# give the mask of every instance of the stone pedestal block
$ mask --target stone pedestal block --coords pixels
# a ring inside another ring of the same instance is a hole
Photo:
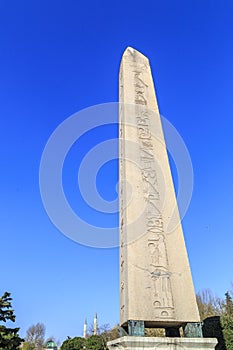
[[[185,350],[199,350],[203,349],[207,350],[207,349],[211,350],[215,349],[217,343],[217,339],[213,338],[181,338],[159,337],[143,337],[125,336],[109,342],[107,344],[109,350],[117,350],[115,349],[124,350],[158,350],[156,349],[171,350],[175,349],[178,350],[180,349]]]

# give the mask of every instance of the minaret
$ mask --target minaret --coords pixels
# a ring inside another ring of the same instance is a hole
[[[83,332],[83,336],[86,340],[87,336],[87,321],[85,317],[84,324]]]
[[[97,335],[97,313],[95,313],[94,320],[94,335]]]

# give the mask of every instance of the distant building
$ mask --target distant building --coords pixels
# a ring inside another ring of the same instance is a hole
[[[94,320],[92,332],[93,335],[97,335],[98,333],[98,324],[97,313],[95,313],[94,318]],[[85,317],[84,323],[83,334],[83,338],[87,338],[88,334],[87,333],[87,321]]]
[[[45,348],[47,350],[58,350],[57,344],[52,340],[48,340],[46,343]]]
[[[84,323],[84,327],[83,336],[86,340],[87,336],[87,320],[85,319]]]
[[[94,333],[92,334],[97,335],[97,330],[98,326],[97,321],[98,323],[97,318],[97,313],[95,313],[94,320]]]

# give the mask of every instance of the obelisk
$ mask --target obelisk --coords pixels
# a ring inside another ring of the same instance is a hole
[[[119,165],[120,229],[120,325],[126,329],[137,324],[140,332],[140,322],[146,327],[178,328],[188,323],[196,323],[200,321],[185,243],[182,230],[166,147],[150,66],[148,59],[135,49],[128,47],[123,54],[120,68],[119,93],[120,104],[119,111]]]

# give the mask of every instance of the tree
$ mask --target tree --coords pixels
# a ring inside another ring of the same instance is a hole
[[[103,338],[103,341],[106,345],[107,341],[110,341],[119,338],[120,333],[119,332],[119,326],[114,326],[112,329],[109,324],[104,324],[100,326],[98,330],[99,330],[98,334]]]
[[[89,350],[101,350],[106,349],[106,344],[103,337],[100,336],[102,335],[93,335],[88,338],[87,337],[86,344],[86,348]]]
[[[224,338],[225,342],[226,349],[229,350],[233,350],[233,317],[229,315],[225,315],[221,317],[221,324]]]
[[[20,338],[18,334],[19,328],[9,328],[4,325],[0,325],[0,350],[4,349],[5,350],[16,350],[20,347],[19,346],[23,340],[24,339]],[[4,322],[10,321],[15,322],[15,318],[14,311],[12,308],[11,303],[12,299],[9,292],[5,292],[1,298],[0,299],[0,321],[6,323]]]
[[[231,292],[227,291],[225,294],[225,306],[224,313],[221,318],[221,326],[225,342],[226,348],[228,350],[233,350],[233,309],[232,290]]]
[[[61,350],[83,350],[84,348],[86,343],[86,339],[81,337],[75,337],[71,339],[69,336],[63,343],[61,347]]]
[[[165,329],[161,328],[145,328],[145,336],[148,337],[165,337]]]
[[[226,315],[231,316],[229,317],[233,317],[233,301],[231,295],[229,291],[228,290],[225,294],[225,311]]]
[[[25,350],[34,350],[35,348],[35,347],[34,343],[28,342],[24,342],[23,345],[22,349]]]
[[[225,298],[224,300],[214,296],[210,290],[205,290],[197,295],[197,301],[199,309],[201,320],[203,320],[203,329],[202,327],[204,337],[214,337],[218,339],[218,344],[216,349],[221,350],[233,350],[233,308],[232,291],[225,292]]]
[[[32,350],[34,345],[34,349],[42,349],[44,344],[45,329],[45,325],[42,323],[37,323],[36,325],[32,325],[27,331],[26,338],[26,342],[29,344],[26,346],[30,347],[24,350]]]
[[[81,337],[69,338],[64,341],[61,347],[61,350],[81,350],[85,349],[92,350],[106,350],[106,343],[104,339],[101,335],[91,335],[86,339]]]
[[[219,316],[223,314],[225,306],[224,305],[224,300],[218,297],[213,295],[212,291],[208,289],[205,289],[197,294],[196,298],[201,320],[203,320],[208,317],[215,316]]]

